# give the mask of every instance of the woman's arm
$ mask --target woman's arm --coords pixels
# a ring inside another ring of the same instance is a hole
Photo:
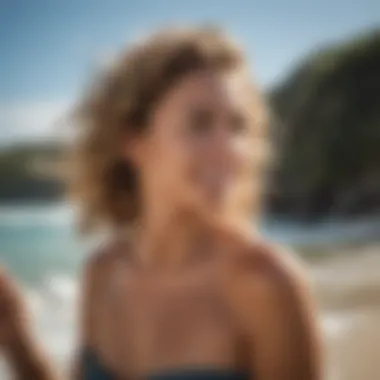
[[[246,305],[245,312],[248,329],[248,336],[251,343],[251,362],[256,380],[322,380],[321,345],[321,335],[319,329],[318,317],[308,285],[297,263],[280,253],[268,252],[264,260],[264,264],[260,266],[259,272],[250,285],[246,286]]]
[[[0,347],[16,380],[57,380],[58,376],[51,360],[45,353],[33,333],[30,317],[23,294],[13,279],[1,269],[0,274]]]
[[[20,380],[28,380],[32,379],[37,380],[58,380],[58,375],[54,366],[50,358],[48,358],[44,351],[35,338],[23,336],[25,337],[15,339],[4,349],[4,353],[10,368],[15,379]]]

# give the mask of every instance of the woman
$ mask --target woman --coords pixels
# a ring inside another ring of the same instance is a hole
[[[256,379],[261,380],[320,380],[320,340],[314,307],[301,271],[291,259],[252,234],[252,215],[257,217],[261,179],[263,173],[266,126],[265,111],[259,93],[249,80],[248,68],[241,50],[218,30],[206,29],[166,30],[155,35],[124,53],[111,71],[90,93],[78,110],[78,119],[82,128],[78,134],[78,148],[75,162],[74,191],[87,227],[108,229],[111,237],[86,264],[84,278],[81,329],[81,345],[74,378],[85,380],[103,380],[143,378],[169,380],[197,378],[220,380]]]

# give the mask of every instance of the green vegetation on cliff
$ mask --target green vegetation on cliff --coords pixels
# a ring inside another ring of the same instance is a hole
[[[270,99],[276,119],[274,134],[281,136],[279,143],[279,157],[277,169],[273,179],[277,193],[270,197],[270,208],[276,212],[309,218],[334,214],[349,215],[380,212],[380,29],[346,43],[337,45],[311,55],[288,79],[271,92]]]
[[[63,185],[57,181],[45,169],[49,163],[54,162],[59,156],[60,146],[54,145],[38,144],[40,145],[25,145],[4,149],[0,151],[0,202],[38,201],[53,200],[58,198],[62,195]]]

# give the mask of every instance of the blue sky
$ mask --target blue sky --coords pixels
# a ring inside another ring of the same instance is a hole
[[[327,43],[342,39],[380,25],[380,0],[268,0],[264,1],[246,0],[70,0],[0,0],[0,141],[47,137],[51,131],[51,125],[74,100],[95,64],[108,57],[126,43],[161,26],[169,24],[190,24],[206,22],[214,22],[227,28],[244,45],[251,60],[255,74],[262,85],[267,87],[279,80],[291,69],[296,62],[311,50]]]

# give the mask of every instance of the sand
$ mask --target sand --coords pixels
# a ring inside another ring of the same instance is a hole
[[[375,380],[380,379],[380,245],[360,246],[362,247],[338,247],[324,248],[322,257],[313,259],[307,266],[314,284],[319,305],[323,314],[335,322],[325,327],[326,380]]]

